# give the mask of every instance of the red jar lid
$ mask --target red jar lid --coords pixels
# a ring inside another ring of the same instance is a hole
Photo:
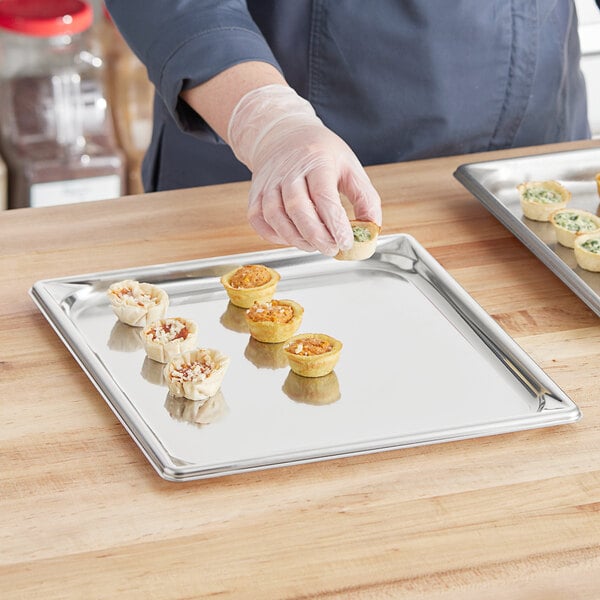
[[[13,32],[32,36],[45,37],[50,37],[80,33],[91,27],[93,20],[93,10],[90,4],[82,0],[0,0],[0,27]]]

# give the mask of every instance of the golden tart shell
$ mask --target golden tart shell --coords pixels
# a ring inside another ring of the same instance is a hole
[[[218,392],[230,362],[229,358],[218,350],[206,348],[198,348],[179,355],[170,360],[164,368],[163,375],[171,395],[178,398],[183,397],[193,400],[205,400],[213,396]],[[207,374],[188,378],[183,378],[179,376],[185,368],[193,365],[196,361],[202,364],[207,364],[207,357],[211,362],[213,366]]]
[[[381,229],[377,224],[369,221],[351,220],[350,223],[352,227],[360,227],[366,229],[371,236],[369,240],[365,241],[359,241],[355,238],[352,246],[349,250],[339,251],[335,258],[339,260],[364,260],[370,258],[375,252],[377,245],[377,239]]]
[[[597,240],[600,245],[600,232],[595,232],[593,233],[578,235],[575,240],[574,253],[577,263],[583,269],[594,272],[600,272],[600,253],[591,252],[582,246],[588,240]]]
[[[342,344],[339,340],[325,334],[319,333],[305,333],[294,336],[288,340],[283,349],[289,363],[291,370],[295,373],[304,377],[320,377],[326,375],[332,371],[339,360]],[[292,352],[292,348],[299,342],[311,338],[326,342],[331,346],[330,350],[322,354],[304,355]]]
[[[593,232],[600,229],[600,217],[584,210],[571,208],[566,208],[553,211],[550,216],[550,222],[553,226],[556,236],[558,242],[562,245],[569,248],[574,248],[575,238],[579,235]],[[557,223],[557,217],[565,213],[571,213],[586,218],[595,225],[594,229],[583,231],[573,231],[566,228]]]
[[[296,302],[291,300],[281,299],[283,300],[274,300],[267,302],[255,302],[246,312],[246,320],[251,336],[258,341],[268,343],[279,343],[288,340],[298,329],[301,323],[304,310],[302,306]],[[273,304],[287,306],[292,309],[292,316],[290,320],[286,322],[281,322],[266,320],[254,320],[249,316],[250,312],[262,307],[266,308]]]
[[[220,280],[226,291],[232,304],[242,308],[250,308],[256,301],[263,302],[270,300],[273,296],[275,292],[277,284],[280,279],[280,275],[275,270],[263,265],[248,265],[243,267],[239,267],[223,275]],[[235,287],[230,283],[240,269],[248,268],[251,267],[259,267],[267,270],[270,276],[269,280],[263,284],[255,287]]]
[[[167,293],[157,286],[147,283],[143,283],[133,280],[125,280],[114,283],[110,286],[107,292],[113,312],[121,322],[137,327],[144,327],[154,321],[163,318],[169,305],[169,299]],[[128,291],[127,295],[122,293]]]
[[[196,346],[197,334],[197,327],[196,323],[190,320],[179,317],[161,319],[150,324],[145,327],[141,335],[144,348],[148,357],[160,363],[166,363],[179,354],[192,350]],[[186,331],[186,336],[183,338],[167,339],[161,340],[156,337],[155,332],[157,328],[162,328],[170,323],[179,323]]]
[[[523,213],[526,217],[532,220],[545,222],[549,221],[551,213],[559,209],[566,207],[571,198],[571,193],[563,185],[556,181],[552,180],[544,181],[532,181],[519,184],[517,187],[520,197],[520,202]],[[540,188],[556,193],[560,196],[561,200],[557,202],[550,202],[546,203],[525,198],[527,191],[533,188]]]

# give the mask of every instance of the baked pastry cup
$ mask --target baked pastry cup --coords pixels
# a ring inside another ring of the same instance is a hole
[[[339,400],[341,397],[339,381],[335,372],[331,372],[323,376],[311,378],[301,376],[290,370],[286,379],[282,387],[282,391],[291,399],[297,402],[314,405],[324,405],[331,404]]]
[[[381,229],[377,224],[369,221],[351,220],[350,222],[352,229],[354,241],[352,246],[349,250],[339,251],[335,258],[339,260],[364,260],[371,257],[375,252],[377,244],[377,239]]]
[[[558,242],[562,245],[569,248],[573,248],[577,234],[590,233],[600,229],[600,217],[584,210],[569,208],[564,208],[553,211],[550,216],[550,222],[553,226],[556,236]]]
[[[171,395],[177,398],[184,397],[191,400],[205,400],[213,396],[218,392],[230,362],[228,357],[216,349],[198,348],[179,355],[170,360],[164,368],[163,375]]]
[[[151,323],[144,328],[141,334],[142,342],[147,355],[151,359],[161,363],[166,363],[179,354],[194,349],[196,345],[197,333],[197,325],[193,321],[179,317],[160,319]]]
[[[273,297],[280,276],[275,270],[263,265],[245,265],[237,268],[222,276],[220,280],[222,284],[225,288],[232,304],[239,307],[246,308],[250,308],[255,301],[262,302],[269,300]]]
[[[592,233],[579,235],[575,238],[574,253],[577,264],[583,269],[594,272],[600,272],[600,231]]]
[[[154,321],[163,318],[169,305],[169,299],[167,293],[157,286],[147,283],[141,283],[134,280],[125,280],[114,283],[110,286],[107,292],[113,312],[121,322],[131,326],[144,327]]]
[[[281,299],[283,300],[272,300],[265,302],[255,302],[246,312],[246,320],[251,336],[258,341],[268,343],[279,343],[288,340],[298,329],[301,323],[304,310],[301,305],[291,300]]]
[[[556,181],[552,180],[545,181],[535,181],[525,182],[517,186],[520,197],[521,207],[524,215],[528,218],[532,220],[545,222],[549,221],[551,213],[558,209],[566,207],[571,198],[571,193],[563,185]]]
[[[305,333],[291,337],[283,348],[291,369],[295,374],[305,377],[320,377],[326,375],[332,371],[339,360],[342,344],[339,340],[322,333]]]

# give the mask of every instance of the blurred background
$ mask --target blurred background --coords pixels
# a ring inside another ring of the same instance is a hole
[[[0,209],[47,206],[72,202],[90,201],[142,193],[141,163],[151,135],[153,89],[147,78],[145,69],[129,49],[112,23],[102,0],[0,0]],[[590,125],[594,138],[600,138],[600,12],[593,0],[575,0],[579,17],[583,72],[587,82]],[[54,12],[63,10],[70,18],[49,23],[27,18],[28,12],[35,13],[45,1]]]

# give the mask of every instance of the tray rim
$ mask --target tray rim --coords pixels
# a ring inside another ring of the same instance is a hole
[[[424,264],[446,287],[451,293],[443,297],[472,330],[475,324],[483,329],[477,334],[487,346],[491,332],[491,341],[502,347],[508,362],[520,362],[526,371],[537,373],[537,382],[548,395],[563,404],[560,409],[543,409],[539,412],[484,424],[466,425],[395,437],[387,441],[371,439],[361,444],[349,443],[332,453],[319,448],[320,453],[309,457],[289,452],[279,457],[270,454],[269,462],[259,459],[237,461],[235,465],[219,465],[198,469],[197,465],[175,465],[177,460],[170,456],[157,435],[127,402],[119,401],[119,397],[127,398],[101,361],[94,358],[94,354],[87,345],[79,346],[73,341],[83,337],[49,290],[49,285],[66,283],[72,285],[89,280],[112,280],[133,273],[141,275],[168,268],[185,271],[186,267],[220,265],[226,262],[242,264],[266,259],[270,262],[302,256],[311,261],[311,255],[293,248],[259,251],[82,274],[36,281],[29,291],[32,300],[154,469],[165,480],[174,482],[195,480],[292,465],[309,463],[430,444],[446,442],[577,422],[582,416],[580,409],[568,396],[460,285],[413,236],[402,233],[380,236],[378,250],[395,240],[402,240],[410,246],[420,264]],[[107,375],[108,383],[94,370],[98,368]],[[314,260],[323,260],[323,256],[313,253]]]
[[[480,203],[536,256],[600,318],[600,296],[542,240],[524,224],[516,218],[512,212],[485,186],[473,175],[472,170],[476,168],[484,168],[491,165],[529,160],[545,156],[553,156],[580,154],[600,154],[600,148],[586,148],[573,150],[565,150],[557,152],[543,152],[517,157],[507,157],[499,159],[463,163],[456,168],[453,175]]]

